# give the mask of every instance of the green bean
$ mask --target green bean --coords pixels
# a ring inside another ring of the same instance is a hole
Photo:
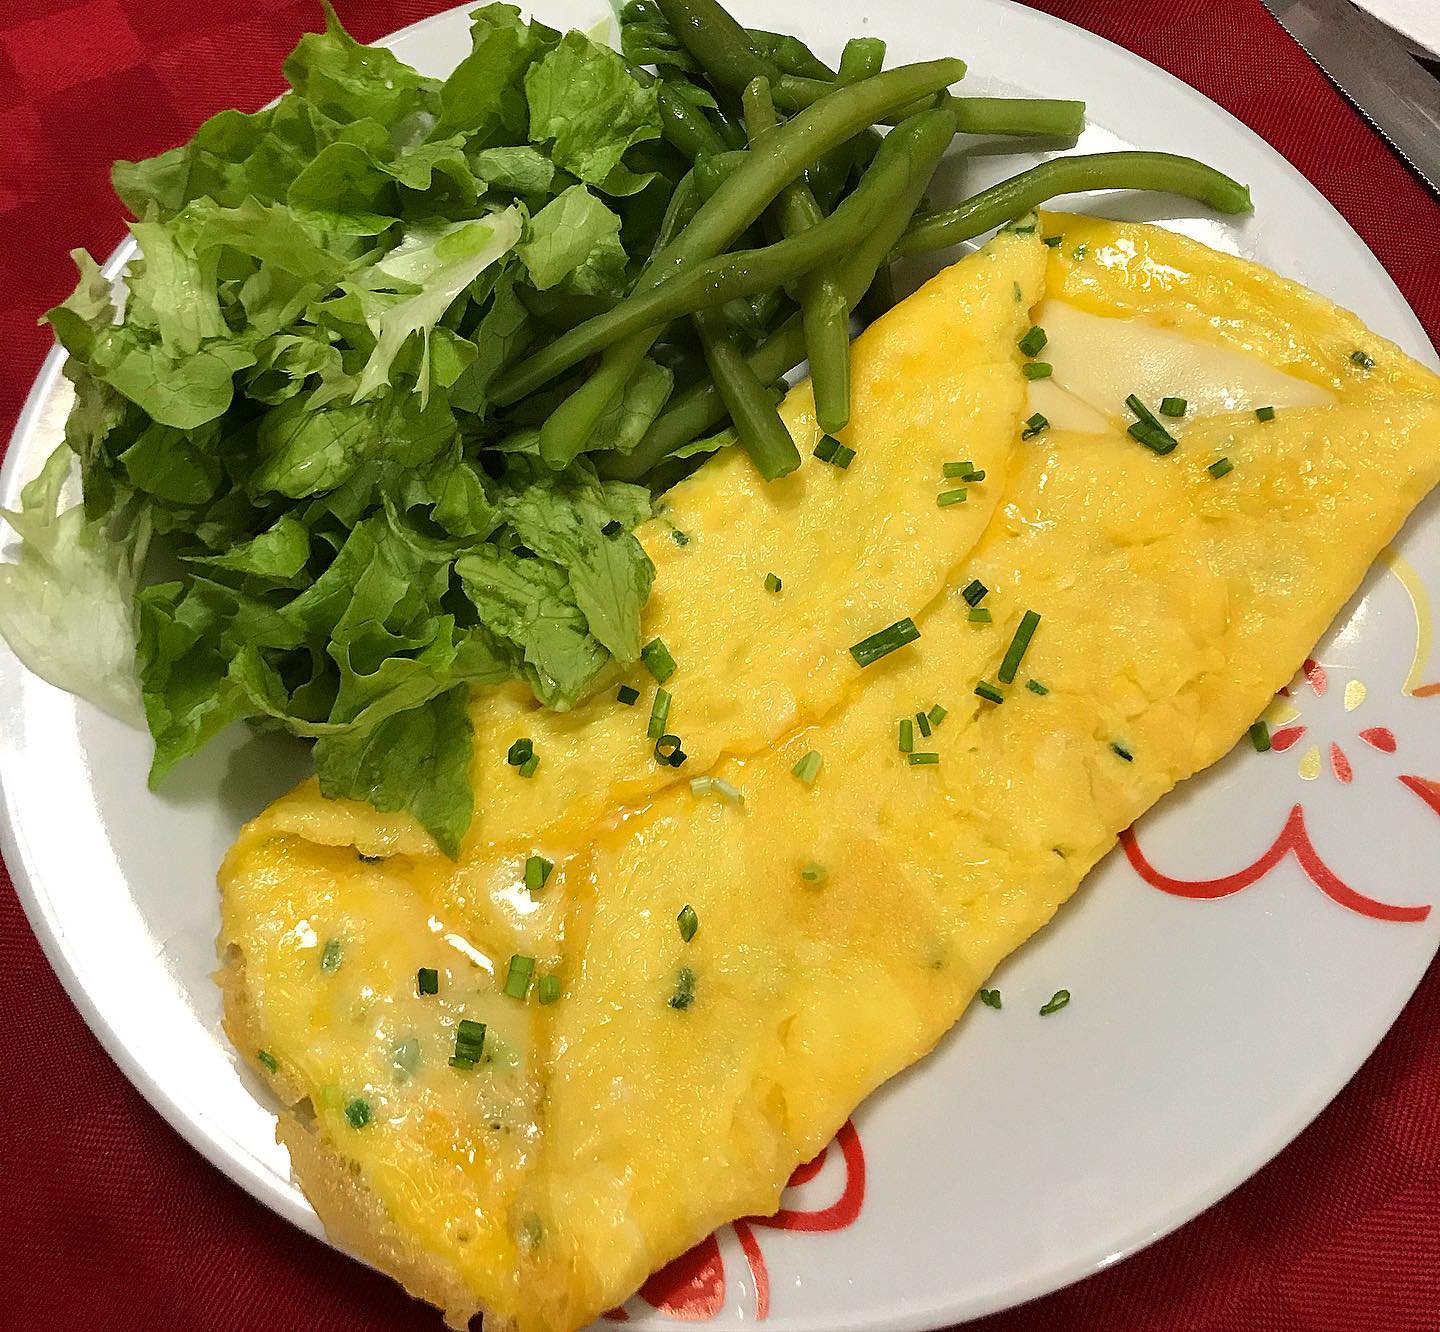
[[[651,252],[651,257],[663,250],[688,224],[702,202],[694,168],[678,182],[671,195]]]
[[[664,22],[663,16],[651,0],[629,0],[620,10],[619,19],[620,23],[651,23],[660,24]]]
[[[835,72],[825,65],[803,41],[791,35],[775,33],[758,29],[745,29],[746,34],[754,46],[774,63],[781,73],[833,80],[836,76]]]
[[[764,154],[752,154],[697,212],[690,225],[648,264],[634,286],[638,293],[691,264],[720,253],[755,220],[785,185],[820,155],[872,124],[878,116],[956,81],[964,71],[962,61],[941,60],[892,69],[855,85],[838,89],[776,131]],[[582,449],[602,411],[626,383],[653,340],[655,332],[649,329],[610,348],[592,377],[558,409],[542,430],[541,455],[554,466],[564,466]],[[556,373],[537,355],[507,374],[491,399],[500,406],[524,396]],[[946,118],[953,131],[953,115]]]
[[[872,157],[879,144],[879,136],[873,128],[868,128],[857,140],[834,149],[813,166],[809,173],[811,189],[820,207],[826,211],[833,209],[851,172],[865,153]],[[882,69],[887,46],[882,40],[871,38],[851,38],[843,48],[837,80],[838,85],[845,86],[878,74]]]
[[[693,260],[718,254],[760,216],[784,186],[824,152],[850,138],[895,107],[948,86],[963,74],[963,62],[951,58],[897,67],[855,85],[838,89],[779,128],[766,146],[766,152],[749,154],[698,213],[688,228],[642,279],[657,282]]]
[[[726,332],[723,319],[716,311],[700,311],[693,317],[713,381],[734,423],[738,437],[766,481],[774,480],[795,470],[800,465],[800,455],[766,387],[750,367],[735,340]]]
[[[706,201],[713,196],[728,177],[746,160],[747,151],[742,149],[710,155],[696,162],[695,179],[699,197]]]
[[[843,49],[837,79],[843,83],[856,82],[859,78],[872,76],[882,70],[887,44],[880,38],[850,38]]]
[[[902,255],[940,248],[971,239],[1026,212],[1059,195],[1092,190],[1119,189],[1144,190],[1176,194],[1202,202],[1222,213],[1237,214],[1252,211],[1249,188],[1189,157],[1157,152],[1124,151],[1054,158],[994,186],[953,207],[917,216],[900,240],[895,252]]]
[[[824,432],[836,434],[848,423],[850,411],[849,346],[849,309],[832,261],[809,272],[800,285],[799,295],[818,423]],[[776,202],[782,236],[797,236],[821,224],[824,217],[803,175],[783,189]],[[747,128],[756,150],[762,150],[765,139],[775,131],[776,118],[767,80],[757,79],[748,86],[742,98]]]
[[[1071,139],[1077,138],[1083,129],[1086,106],[1083,101],[985,97],[954,97],[953,101],[957,117],[957,128],[959,133],[1016,136],[1034,135]]]
[[[915,151],[916,168],[902,196],[881,223],[840,264],[839,277],[849,306],[854,307],[871,285],[925,193],[936,165],[953,137],[953,115],[926,112],[926,119],[936,121]],[[608,454],[601,459],[602,474],[613,479],[639,481],[663,458],[717,424],[725,416],[725,406],[713,383],[700,383],[675,395],[635,449],[626,455]],[[776,381],[805,358],[804,330],[799,316],[792,317],[746,359],[761,383]]]
[[[701,109],[677,93],[665,80],[657,80],[656,87],[662,137],[693,162],[707,154],[716,155],[726,152],[728,145]]]
[[[914,169],[915,146],[930,134],[930,123],[923,114],[887,135],[871,167],[854,190],[831,215],[773,245],[722,254],[692,264],[655,285],[636,290],[615,307],[554,339],[516,374],[530,390],[588,357],[637,334],[649,334],[650,342],[671,319],[779,286],[858,246],[902,195]],[[953,118],[937,112],[927,114],[953,126]],[[509,402],[515,380],[509,380],[505,391]],[[697,225],[702,213],[697,213],[690,229]]]
[[[775,63],[757,47],[745,30],[716,0],[656,0],[657,5],[677,38],[719,89],[737,95],[756,77],[766,77],[773,84],[785,77]]]
[[[784,110],[792,112],[804,109],[832,91],[835,85],[827,81],[793,75],[783,75],[773,81],[773,94],[776,104]],[[879,123],[893,124],[921,110],[935,106],[935,99],[928,95],[914,103],[895,109],[879,119]]]

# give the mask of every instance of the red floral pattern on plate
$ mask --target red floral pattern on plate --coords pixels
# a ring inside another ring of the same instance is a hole
[[[846,1229],[859,1218],[865,1195],[865,1160],[859,1137],[852,1121],[845,1121],[832,1145],[839,1148],[845,1174],[841,1192],[834,1202],[817,1209],[780,1208],[773,1216],[736,1219],[732,1226],[754,1284],[755,1322],[768,1318],[770,1298],[769,1270],[754,1227],[809,1232],[831,1232]],[[723,1257],[717,1237],[713,1235],[651,1276],[640,1289],[638,1298],[677,1321],[704,1321],[715,1317],[725,1307],[726,1283]],[[829,1146],[814,1159],[796,1168],[787,1184],[795,1188],[814,1179],[827,1161]],[[622,1307],[606,1315],[613,1321],[629,1321],[629,1314]]]
[[[1326,896],[1347,909],[1376,920],[1413,923],[1427,920],[1432,909],[1429,904],[1403,905],[1378,900],[1349,885],[1329,867],[1316,848],[1306,823],[1303,804],[1295,803],[1273,841],[1255,860],[1230,874],[1207,878],[1183,878],[1162,872],[1144,855],[1132,827],[1120,835],[1121,844],[1132,867],[1146,884],[1175,896],[1212,900],[1232,895],[1256,883],[1288,856],[1292,854],[1304,873]],[[1440,783],[1414,775],[1400,775],[1398,781],[1440,815]],[[1395,754],[1399,745],[1391,728],[1375,725],[1358,731],[1359,740],[1386,756]],[[1309,726],[1302,723],[1283,725],[1270,736],[1269,753],[1286,753],[1306,735]],[[1330,771],[1338,782],[1348,787],[1355,779],[1354,767],[1338,741],[1329,742]],[[1301,675],[1317,699],[1325,695],[1329,685],[1327,669],[1312,658],[1306,658]],[[1346,690],[1345,708],[1348,713],[1363,702],[1366,690],[1358,680],[1352,680]],[[1311,779],[1319,774],[1319,753],[1312,745],[1312,752],[1301,761],[1300,777]],[[1278,694],[1287,699],[1294,698],[1294,689],[1285,686]]]

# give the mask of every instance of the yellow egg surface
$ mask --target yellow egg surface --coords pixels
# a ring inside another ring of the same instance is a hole
[[[833,600],[833,627],[809,587],[797,623],[814,647],[784,644],[786,620],[755,611],[745,585],[788,554],[786,497],[757,483],[731,508],[744,459],[721,460],[676,494],[666,518],[700,539],[666,552],[658,527],[647,540],[667,589],[649,622],[677,656],[674,718],[693,758],[680,773],[606,779],[562,741],[568,719],[528,712],[513,698],[477,705],[484,764],[521,732],[536,737],[535,826],[525,824],[525,792],[477,779],[483,829],[453,866],[380,816],[290,796],[246,829],[223,870],[231,1032],[247,1057],[265,1049],[281,1097],[315,1107],[312,1127],[287,1126],[300,1176],[328,1224],[458,1320],[479,1305],[524,1330],[574,1329],[624,1298],[652,1271],[734,1216],[773,1210],[793,1166],[815,1154],[865,1095],[934,1046],[999,961],[1046,923],[1125,827],[1173,786],[1227,752],[1293,671],[1440,470],[1440,396],[1435,378],[1330,304],[1263,270],[1150,227],[1048,215],[1038,231],[1059,236],[1017,319],[995,298],[986,355],[1048,311],[1057,332],[1049,349],[1055,422],[1016,392],[1018,352],[1006,377],[1009,450],[999,449],[985,526],[933,552],[959,508],[937,509],[938,465],[906,482],[928,501],[915,527],[877,522],[850,567],[870,569],[864,620],[844,582],[823,583],[824,558],[794,556]],[[920,433],[944,387],[896,374],[852,425],[853,476],[808,461],[799,474],[823,489],[857,480],[873,417],[895,424],[894,457],[932,447]],[[1155,411],[1176,377],[1187,375],[1187,405],[1163,454],[1134,439],[1112,367],[1087,368],[1083,344],[1125,348],[1135,395]],[[900,346],[942,341],[957,301],[904,302],[886,321]],[[914,616],[922,637],[862,671],[845,649],[902,613]],[[500,992],[515,951],[560,984],[553,1004]],[[466,1070],[447,1063],[460,1019],[487,1022],[488,1060]],[[644,723],[597,699],[590,743],[622,765],[610,727]],[[899,724],[938,703],[946,712],[931,734],[901,752]],[[721,532],[762,554],[727,576],[717,558]],[[522,882],[532,846],[556,864],[538,893]],[[948,271],[1000,283],[996,253]],[[333,1190],[324,1162],[344,1162],[360,1194]],[[975,457],[956,423],[936,458]],[[1040,617],[1022,657],[1009,650],[1027,611]],[[722,778],[743,800],[689,786],[694,776]],[[440,969],[439,994],[416,994],[417,968]],[[693,677],[681,641],[722,670]],[[813,750],[824,764],[809,784],[792,767]],[[687,942],[676,918],[689,905],[699,926]],[[731,640],[753,632],[768,646],[755,654]],[[843,514],[820,526],[844,547]],[[980,621],[962,592],[984,586]],[[808,422],[800,390],[786,419]]]

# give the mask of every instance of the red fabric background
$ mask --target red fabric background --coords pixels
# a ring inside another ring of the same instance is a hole
[[[0,1325],[16,1328],[229,1332],[438,1329],[441,1322],[386,1281],[289,1228],[213,1170],[163,1123],[103,1054],[50,973],[0,866],[0,1206]],[[1440,1330],[1440,972],[1435,967],[1377,1053],[1316,1123],[1266,1170],[1190,1225],[1131,1261],[1068,1290],[974,1326],[992,1332],[1101,1327],[1110,1332],[1332,1332]],[[318,5],[302,0],[6,0],[0,35],[0,440],[7,435],[50,340],[34,319],[71,289],[70,246],[105,256],[122,237],[121,212],[107,185],[111,160],[149,155],[187,137],[203,117],[229,104],[252,110],[278,93],[280,63],[302,30],[316,25]],[[1254,0],[1039,0],[1039,7],[1098,32],[1179,75],[1265,136],[1339,208],[1388,268],[1434,338],[1440,334],[1440,209]],[[447,0],[339,0],[344,19],[364,41],[446,7]]]

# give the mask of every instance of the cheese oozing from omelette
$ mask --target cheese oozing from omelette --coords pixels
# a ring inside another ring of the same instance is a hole
[[[720,776],[745,795],[743,804],[696,796],[684,782],[645,776],[621,748],[647,752],[644,711],[613,704],[565,719],[529,711],[513,697],[476,703],[480,834],[452,866],[397,821],[297,792],[248,826],[223,870],[228,1025],[247,1057],[264,1048],[286,1104],[309,1101],[314,1122],[284,1118],[300,1180],[335,1233],[460,1319],[479,1306],[520,1329],[573,1329],[623,1299],[652,1271],[734,1216],[773,1210],[792,1167],[816,1153],[865,1095],[934,1046],[999,961],[1045,923],[1126,826],[1175,784],[1223,755],[1287,679],[1440,470],[1438,380],[1335,307],[1274,275],[1152,227],[1054,215],[1039,230],[1065,236],[1017,314],[1000,300],[904,302],[857,347],[857,365],[902,363],[876,344],[940,344],[957,308],[987,312],[972,361],[1004,372],[1005,440],[965,505],[936,509],[941,460],[981,456],[965,416],[938,417],[936,399],[979,411],[959,367],[933,364],[924,383],[894,373],[857,400],[850,474],[811,460],[799,472],[836,501],[792,552],[787,525],[812,492],[751,485],[738,452],[679,489],[667,518],[701,540],[668,552],[654,531],[658,604],[647,624],[676,654],[674,725],[694,757],[679,776]],[[1048,328],[1054,377],[1078,415],[1022,440],[1017,338],[1035,315]],[[1188,398],[1178,448],[1159,457],[1126,435],[1125,394]],[[930,460],[905,483],[926,501],[892,531],[882,507],[901,498],[877,476],[855,491],[850,521],[885,552],[847,545],[846,486],[916,452]],[[772,567],[802,604],[800,648],[746,596]],[[848,658],[849,643],[908,613],[922,638],[862,672]],[[501,994],[510,953],[531,953],[564,990],[552,1005]],[[897,721],[940,702],[949,712],[926,745],[940,762],[912,767],[895,746]],[[1042,617],[1016,677],[996,705],[971,692],[991,681],[1026,609]],[[489,1061],[462,1071],[448,1066],[460,1018],[489,1023]],[[543,763],[533,782],[504,784],[503,751],[515,734],[532,734]],[[811,548],[818,536],[869,577],[863,612]],[[1014,284],[992,258],[964,260],[936,282]],[[540,894],[523,890],[521,862],[533,845],[556,863]],[[621,768],[618,780],[597,779],[567,724]],[[806,455],[814,430],[803,388],[785,409]],[[973,624],[959,591],[978,577],[993,622]],[[957,537],[946,526],[984,495],[985,522]],[[825,757],[813,786],[790,770],[811,749]],[[415,993],[421,966],[439,969],[438,995]],[[675,926],[686,903],[700,922],[688,943]],[[762,635],[770,662],[733,639]],[[1091,369],[1086,345],[1122,359]],[[1235,466],[1219,479],[1205,469],[1223,455]],[[401,851],[371,864],[354,851]]]

